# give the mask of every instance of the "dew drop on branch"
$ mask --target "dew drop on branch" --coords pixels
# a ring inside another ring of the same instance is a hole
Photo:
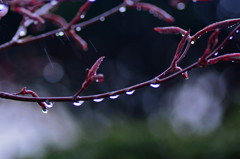
[[[85,15],[83,14],[79,16],[81,17],[79,18],[84,19],[85,17]]]
[[[64,36],[64,32],[59,32],[55,34],[57,35],[55,36]]]
[[[239,33],[239,30],[236,30],[236,33]]]
[[[87,0],[90,2],[95,2],[97,0]]]
[[[213,54],[215,55],[216,56],[220,53],[217,52]]]
[[[229,40],[232,40],[233,38],[233,36],[231,36],[230,35]]]
[[[126,93],[127,95],[131,95],[136,91],[134,90],[129,90],[131,91],[127,91]]]
[[[121,95],[113,95],[108,98],[112,99],[116,99]]]
[[[178,3],[176,7],[177,7],[178,10],[182,10],[186,8],[184,7],[186,7],[184,3],[180,2],[181,3]]]
[[[102,22],[105,21],[105,17],[101,17],[98,19]]]
[[[27,34],[25,30],[21,30],[23,31],[19,31],[21,32],[19,33],[20,37],[26,36],[26,34]]]
[[[42,109],[42,113],[47,114],[48,112],[48,110],[46,109]]]
[[[101,102],[105,99],[103,98],[97,98],[92,100],[95,102]]]
[[[85,102],[83,101],[77,101],[72,104],[75,106],[80,106]]]
[[[192,46],[195,42],[196,41],[191,41]]]
[[[119,10],[119,12],[124,13],[122,12],[126,12],[126,7],[120,7]]]
[[[76,27],[76,31],[79,31],[77,32],[81,31],[81,27]]]
[[[153,83],[149,85],[153,88],[157,88],[161,85],[157,83]]]
[[[46,101],[45,104],[47,108],[52,108],[53,106],[53,102]]]
[[[49,3],[53,6],[57,5],[58,1],[57,0],[53,0]]]

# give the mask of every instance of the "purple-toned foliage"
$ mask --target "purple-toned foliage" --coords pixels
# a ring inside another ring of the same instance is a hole
[[[165,71],[149,80],[132,86],[109,92],[85,96],[81,96],[81,93],[93,82],[104,82],[104,75],[97,72],[105,56],[99,58],[88,71],[85,80],[82,84],[81,88],[72,96],[62,97],[39,97],[37,93],[24,87],[20,92],[14,93],[0,92],[0,98],[4,98],[12,100],[35,102],[40,105],[45,113],[52,103],[61,102],[69,102],[81,104],[85,101],[90,100],[99,102],[108,97],[112,99],[116,98],[121,94],[125,93],[129,95],[133,93],[137,89],[147,86],[155,88],[159,87],[159,85],[180,75],[187,80],[189,77],[187,72],[196,67],[201,67],[216,63],[220,61],[240,61],[240,53],[226,53],[215,57],[214,54],[220,51],[240,28],[240,19],[236,18],[237,19],[230,19],[214,23],[207,26],[200,30],[196,34],[192,35],[190,30],[187,31],[177,26],[159,27],[154,28],[155,31],[161,34],[179,34],[183,36],[178,45],[175,54],[169,67]],[[64,2],[66,3],[70,0],[2,0],[0,7],[0,17],[3,18],[7,13],[9,9],[23,16],[23,18],[16,33],[11,40],[1,45],[0,46],[0,50],[6,49],[13,46],[21,45],[56,35],[61,36],[67,36],[73,39],[84,51],[88,50],[88,43],[74,31],[81,27],[86,27],[99,21],[103,17],[108,17],[126,8],[130,8],[138,10],[148,11],[152,14],[164,21],[170,23],[174,22],[174,18],[172,16],[162,9],[153,4],[140,2],[140,0],[125,0],[117,6],[93,18],[83,21],[82,20],[92,5],[94,5],[95,0],[89,0],[84,3],[69,23],[62,17],[51,12],[51,10]],[[205,51],[200,55],[197,61],[183,68],[180,66],[180,62],[184,59],[190,48],[202,36],[210,32],[212,32],[209,37]],[[28,29],[30,25],[40,26],[48,21],[60,28],[34,36],[28,36]],[[233,26],[236,28],[221,42],[219,40],[219,34],[221,34],[221,30]],[[169,1],[172,6],[176,6],[180,3],[185,5],[190,0],[171,0]],[[209,1],[211,0],[194,0],[196,1]]]

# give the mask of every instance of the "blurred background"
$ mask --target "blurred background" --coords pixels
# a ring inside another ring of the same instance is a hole
[[[240,84],[239,63],[222,62],[208,67],[190,71],[188,80],[179,77],[165,83],[156,89],[149,87],[139,89],[131,95],[121,95],[116,99],[105,99],[99,103],[88,101],[78,108],[71,103],[55,103],[52,109],[47,114],[43,114],[36,103],[19,102],[0,99],[0,106],[0,158],[7,159],[106,159],[110,158],[121,159],[170,159],[211,158],[228,159],[240,157]],[[152,78],[164,71],[170,64],[181,36],[161,35],[154,31],[153,27],[174,25],[181,27],[186,30],[191,29],[192,34],[209,24],[217,21],[240,16],[239,5],[239,0],[214,0],[207,2],[190,2],[186,5],[179,0],[174,8],[168,0],[150,0],[147,1],[160,7],[172,15],[176,20],[173,24],[164,22],[145,11],[127,9],[90,26],[81,29],[78,34],[88,42],[89,51],[84,52],[72,41],[65,37],[56,36],[21,46],[13,47],[1,51],[0,58],[0,90],[12,93],[17,92],[26,86],[27,88],[37,92],[41,96],[70,96],[77,92],[85,78],[86,68],[90,68],[97,59],[102,56],[106,57],[98,72],[105,75],[105,83],[94,83],[81,95],[87,95],[106,92],[126,87]],[[10,12],[0,22],[0,42],[4,43],[10,40],[16,31],[22,17],[15,13]],[[180,64],[182,67],[187,66],[196,61],[206,48],[208,33],[200,39],[193,45],[184,61]],[[121,3],[121,0],[98,0],[91,8],[86,16],[86,20],[99,14]],[[53,11],[70,21],[84,1],[66,2]],[[219,54],[234,52],[239,52],[239,35],[235,34]],[[232,28],[227,28],[221,31],[221,40],[230,32]],[[29,34],[34,35],[40,34],[34,32],[35,27],[29,28]],[[44,29],[51,30],[55,28],[50,24]]]

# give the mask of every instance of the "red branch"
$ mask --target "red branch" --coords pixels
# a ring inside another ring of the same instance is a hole
[[[100,57],[87,72],[86,78],[81,87],[73,96],[63,97],[39,97],[33,90],[27,90],[25,86],[19,93],[12,93],[0,92],[0,98],[22,101],[38,103],[45,112],[50,106],[51,108],[53,102],[71,102],[92,100],[99,101],[105,98],[115,99],[119,95],[124,93],[131,94],[136,90],[143,87],[150,86],[156,88],[161,84],[170,80],[180,75],[187,79],[189,74],[187,72],[196,67],[201,67],[216,63],[220,61],[240,61],[240,53],[230,53],[215,57],[212,56],[219,51],[221,47],[225,46],[231,37],[240,29],[240,25],[236,26],[234,30],[220,43],[219,42],[218,36],[221,30],[240,23],[240,18],[235,19],[231,19],[214,23],[197,32],[195,35],[191,36],[190,32],[176,26],[164,27],[155,27],[154,30],[162,34],[181,34],[183,36],[179,43],[172,61],[169,67],[160,74],[149,80],[138,84],[117,90],[104,93],[86,96],[78,96],[93,82],[103,82],[104,78],[103,74],[98,74],[97,71],[104,58],[105,57]],[[23,19],[16,34],[14,36],[11,41],[5,43],[0,46],[0,50],[2,50],[14,46],[26,44],[38,40],[54,36],[58,33],[62,32],[69,35],[74,40],[85,50],[87,50],[87,44],[80,36],[75,33],[75,29],[78,27],[85,27],[99,21],[100,17],[107,17],[112,15],[124,7],[133,8],[139,10],[146,10],[160,18],[168,22],[173,22],[174,18],[162,9],[152,4],[139,2],[141,0],[126,0],[121,4],[97,16],[85,21],[81,22],[82,18],[90,8],[94,1],[87,1],[82,5],[74,18],[68,23],[60,16],[50,12],[53,6],[69,0],[62,0],[54,1],[44,0],[40,1],[34,0],[21,0],[23,1],[15,0],[3,0],[3,5],[8,4],[13,11],[23,15]],[[181,62],[189,51],[191,44],[193,44],[203,35],[208,32],[213,32],[210,36],[205,50],[196,62],[184,68],[179,66]],[[29,25],[34,24],[34,20],[40,23],[45,23],[45,21],[49,21],[60,28],[40,35],[31,37],[26,37],[21,35],[21,31],[27,31]],[[187,2],[187,0],[173,0],[170,2],[183,2]],[[4,16],[7,10],[4,10],[4,14],[0,15],[0,17]]]

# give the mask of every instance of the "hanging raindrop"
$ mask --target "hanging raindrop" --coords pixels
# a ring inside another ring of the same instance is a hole
[[[77,27],[76,30],[77,31],[81,31],[81,27]]]
[[[229,39],[232,40],[233,38],[233,36],[230,36]]]
[[[195,42],[196,41],[191,41],[192,46]]]
[[[83,101],[77,101],[72,104],[75,106],[80,106],[85,102]]]
[[[27,34],[25,30],[21,30],[23,31],[19,31],[21,32],[19,33],[20,37],[26,36],[26,34]]]
[[[239,30],[236,30],[236,33],[239,33]]]
[[[215,56],[219,55],[218,54],[218,52],[214,53]]]
[[[53,106],[53,102],[46,101],[45,104],[47,108],[52,108]]]
[[[126,12],[126,7],[120,7],[119,10],[119,12],[124,13],[122,12]]]
[[[79,18],[84,19],[85,17],[85,15],[83,14],[79,16],[81,17]]]
[[[153,88],[157,88],[161,85],[157,83],[153,83],[149,85]]]
[[[48,109],[42,109],[42,113],[47,114],[48,113]]]
[[[116,94],[118,95],[113,95],[108,98],[112,99],[116,99],[121,95]]]
[[[103,98],[96,98],[98,99],[93,99],[94,102],[101,102],[105,99]]]
[[[101,22],[105,21],[105,17],[100,17],[100,19],[99,19]]]
[[[136,91],[134,90],[130,90],[126,92],[127,95],[131,95]]]
[[[186,8],[184,7],[186,7],[184,3],[181,2],[177,4],[177,8],[178,10],[182,10]]]

